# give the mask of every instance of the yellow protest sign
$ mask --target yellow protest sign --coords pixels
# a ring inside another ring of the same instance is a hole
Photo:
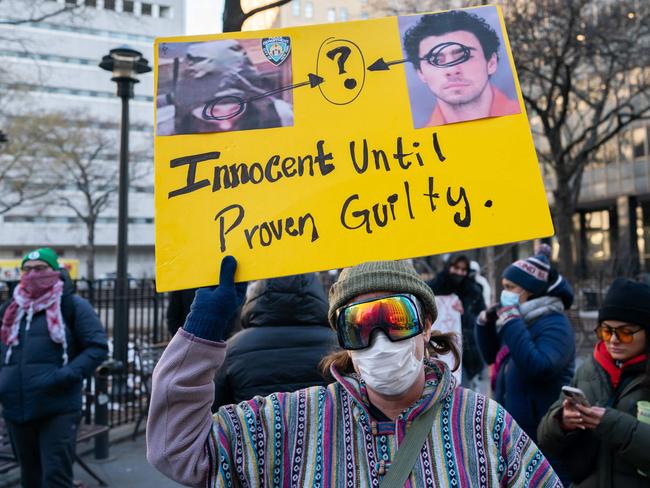
[[[406,258],[548,236],[554,231],[500,9],[493,6],[431,14],[222,35],[166,38],[156,40],[156,79],[157,93],[155,159],[156,246],[157,285],[160,291],[216,284],[221,256],[232,254],[239,262],[236,280],[248,280],[342,267],[369,260]]]

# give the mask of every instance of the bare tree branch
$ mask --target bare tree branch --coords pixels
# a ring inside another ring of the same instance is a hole
[[[292,0],[277,0],[268,4],[257,7],[244,14],[244,21],[253,16],[257,14],[266,10],[272,9],[287,4]]]
[[[244,12],[241,4],[241,0],[225,0],[222,19],[223,21],[223,32],[233,32],[240,31],[245,21],[251,17],[261,12],[274,8],[279,7],[290,2],[292,0],[276,0],[264,5],[262,5],[253,9],[248,12]]]
[[[24,176],[25,184],[23,189],[40,190],[32,200],[44,206],[67,209],[86,225],[88,279],[94,278],[95,230],[99,217],[112,206],[117,193],[119,166],[116,162],[115,148],[117,144],[114,133],[97,128],[97,122],[80,113],[53,113],[36,115],[24,119],[24,124],[33,127],[35,131],[26,136],[28,152],[22,157],[19,167],[34,168]],[[148,149],[131,152],[131,178],[141,178],[149,173],[151,155]],[[25,201],[24,195],[20,194],[11,201],[11,208],[15,208],[19,200]],[[0,205],[9,206],[3,203],[4,194],[0,192]],[[36,178],[40,174],[47,175],[40,179]]]
[[[29,17],[18,19],[0,20],[0,25],[20,25],[30,23],[38,23],[63,14],[70,13],[81,8],[81,6],[73,5],[69,5],[48,13],[46,13],[33,17]]]

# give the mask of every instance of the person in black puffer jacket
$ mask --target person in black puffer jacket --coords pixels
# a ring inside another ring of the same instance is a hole
[[[265,396],[278,391],[290,392],[314,385],[324,385],[328,383],[319,372],[318,364],[323,357],[338,347],[336,334],[329,326],[327,317],[328,301],[323,288],[316,274],[312,273],[259,281],[249,287],[246,300],[241,311],[242,330],[227,341],[227,351],[225,361],[215,379],[215,398],[213,412],[221,406],[248,400],[257,395]]]
[[[14,291],[12,299],[0,308],[1,330],[0,355],[0,401],[9,434],[21,468],[22,487],[26,488],[45,487],[73,487],[73,465],[77,428],[81,417],[82,401],[81,391],[83,377],[92,374],[97,366],[107,357],[107,338],[98,316],[87,301],[73,294],[73,285],[67,274],[61,271],[56,253],[52,249],[44,248],[26,254],[21,264],[22,274],[20,283]]]

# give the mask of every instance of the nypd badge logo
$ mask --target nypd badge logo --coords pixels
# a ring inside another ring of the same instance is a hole
[[[274,65],[278,66],[284,62],[289,55],[291,48],[291,44],[290,37],[274,37],[270,38],[262,38],[262,50],[267,59]]]

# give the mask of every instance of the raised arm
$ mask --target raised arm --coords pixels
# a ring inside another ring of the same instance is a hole
[[[225,344],[223,340],[232,316],[242,302],[245,295],[246,284],[234,284],[235,260],[231,257],[225,257],[221,266],[220,286],[216,288],[204,288],[197,291],[190,313],[184,326],[174,337],[158,363],[153,376],[152,395],[147,428],[147,457],[150,463],[167,476],[185,485],[204,487],[215,461],[209,437],[212,426],[211,406],[214,394],[213,377],[225,358]]]
[[[180,328],[162,356],[153,374],[152,394],[147,426],[147,458],[151,464],[168,477],[182,484],[192,486],[204,486],[210,467],[210,459],[206,444],[212,425],[211,405],[214,391],[213,376],[221,365],[225,356],[225,343],[215,343],[197,337]]]

